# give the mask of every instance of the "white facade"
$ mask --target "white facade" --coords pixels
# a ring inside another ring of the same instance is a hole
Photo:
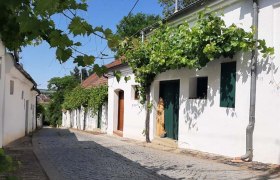
[[[5,48],[0,41],[0,147],[2,147],[3,143],[3,122],[4,118],[3,114],[4,106],[4,92],[5,76],[5,59],[4,61],[5,55]]]
[[[151,139],[153,139],[156,131],[156,109],[159,96],[159,87],[160,81],[173,80],[180,80],[179,104],[178,146],[181,148],[188,148],[227,156],[236,157],[245,154],[246,136],[246,129],[249,119],[250,91],[250,65],[251,57],[250,53],[240,54],[236,55],[233,59],[221,59],[211,62],[204,68],[198,71],[185,69],[175,70],[165,72],[157,76],[151,87],[151,93],[153,108],[151,113],[150,132]],[[268,46],[273,46],[275,49],[275,57],[271,59],[262,59],[260,54],[258,61],[257,90],[256,99],[256,120],[253,138],[254,160],[267,163],[273,163],[280,164],[280,115],[279,111],[280,103],[280,25],[280,0],[259,0],[259,26],[258,33],[259,39],[265,39]],[[109,77],[108,82],[109,89],[108,104],[108,133],[111,134],[117,129],[118,119],[118,91],[124,90],[124,121],[123,136],[126,137],[140,140],[144,140],[142,133],[145,127],[145,109],[140,105],[139,101],[133,99],[134,76],[127,66],[119,68],[125,75],[131,75],[131,80],[126,83],[123,79],[118,83],[115,77]],[[237,0],[230,0],[228,1],[216,1],[209,7],[215,10],[221,10],[224,14],[223,18],[228,26],[234,23],[248,31],[252,25],[252,21],[253,1]],[[236,61],[236,83],[235,108],[228,108],[220,107],[220,87],[221,63],[230,61]],[[190,80],[195,77],[208,77],[207,99],[191,99],[190,95],[192,88]],[[188,18],[190,22],[194,21],[193,13],[173,22],[177,24]]]
[[[0,108],[1,126],[1,134],[0,147],[4,146],[13,141],[35,130],[36,126],[36,101],[37,91],[33,90],[34,84],[16,67],[15,62],[11,54],[5,52],[4,46],[2,46],[0,51],[2,60],[1,65],[1,87],[0,96],[1,104]]]
[[[112,134],[119,129],[117,128],[118,124],[118,103],[119,99],[118,95],[119,91],[124,91],[124,117],[123,121],[124,126],[123,133],[123,137],[131,138],[141,140],[145,139],[143,132],[145,128],[145,119],[146,111],[143,105],[140,104],[139,100],[135,100],[134,96],[135,92],[135,87],[137,84],[134,80],[134,76],[128,66],[122,67],[115,69],[121,71],[123,76],[130,76],[131,78],[129,81],[125,82],[124,78],[121,78],[120,82],[116,81],[118,80],[112,76],[109,76],[108,81],[108,134]]]
[[[107,132],[107,114],[108,116],[107,109],[107,103],[105,103],[102,107],[101,111],[100,111],[96,114],[91,111],[87,111],[82,107],[81,109],[69,110],[66,111],[62,113],[62,127],[69,128],[80,129],[78,130],[92,131],[98,128],[103,132]]]

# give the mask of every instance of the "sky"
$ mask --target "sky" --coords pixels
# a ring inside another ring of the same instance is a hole
[[[62,77],[66,75],[69,75],[71,70],[75,67],[75,64],[70,60],[65,63],[61,64],[56,60],[55,55],[55,49],[51,49],[47,43],[43,43],[38,46],[29,46],[22,49],[20,56],[21,58],[20,63],[22,63],[24,68],[33,78],[37,83],[39,89],[46,89],[49,80],[53,77]],[[79,13],[79,15],[88,21],[91,25],[96,26],[102,26],[105,28],[110,28],[114,33],[116,30],[116,26],[123,17],[128,15],[129,12],[132,8],[136,0],[88,0],[88,11]],[[92,37],[86,38],[78,37],[80,38],[76,38],[84,44],[79,50],[83,52],[95,55],[99,55],[101,51],[105,49],[104,53],[110,56],[114,56],[110,50],[106,45],[106,42],[97,37],[93,36]],[[138,4],[137,4],[132,13],[137,14],[135,13],[141,12],[147,14],[151,14],[162,15],[162,9],[156,0],[139,0]],[[62,29],[65,29],[66,25],[69,21],[63,15],[59,15],[54,17],[55,24]],[[114,59],[108,59],[106,60],[97,60],[96,63],[101,64],[105,64],[110,63]]]

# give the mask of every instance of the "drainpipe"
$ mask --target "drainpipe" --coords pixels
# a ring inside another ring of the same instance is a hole
[[[257,68],[257,61],[258,57],[257,42],[256,43],[255,48],[252,52],[251,67],[251,81],[250,98],[250,102],[249,119],[249,123],[246,129],[246,154],[242,156],[241,155],[241,160],[246,161],[244,160],[252,161],[253,157],[253,134],[255,123],[255,114],[256,94],[256,88]],[[259,9],[258,4],[258,0],[253,0],[253,26],[255,29],[254,40],[258,40],[258,11]]]
[[[175,8],[174,13],[177,13],[178,11],[178,0],[175,0]]]

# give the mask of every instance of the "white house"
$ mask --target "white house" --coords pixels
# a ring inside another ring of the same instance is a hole
[[[0,42],[0,108],[0,147],[4,146],[13,141],[35,130],[36,126],[36,97],[38,93],[37,86],[35,82],[32,78],[22,67],[15,59],[11,54],[6,52],[4,45]]]
[[[151,87],[151,96],[153,107],[150,116],[150,138],[154,139],[156,131],[157,104],[161,96],[165,101],[165,128],[168,137],[177,141],[178,147],[191,149],[233,157],[238,157],[246,153],[246,131],[249,121],[251,78],[251,52],[243,54],[239,53],[232,59],[221,58],[209,63],[201,70],[180,69],[167,71],[157,76]],[[271,59],[262,59],[261,55],[258,56],[257,65],[256,91],[255,122],[253,137],[253,160],[268,163],[280,164],[280,69],[280,0],[258,0],[258,38],[266,40],[267,45],[275,47],[275,56]],[[125,137],[141,140],[146,139],[142,133],[145,128],[145,109],[139,102],[137,95],[137,84],[134,80],[134,76],[129,67],[123,63],[109,71],[120,70],[124,76],[131,75],[131,80],[127,82],[122,78],[118,83],[115,77],[108,77],[108,134],[121,134]],[[253,23],[253,0],[211,0],[207,1],[199,0],[192,5],[176,13],[167,19],[168,23],[177,25],[186,20],[191,24],[195,21],[196,13],[207,6],[214,11],[222,11],[224,14],[223,18],[227,25],[235,24],[249,31]],[[233,88],[226,89],[227,85]]]
[[[113,76],[109,76],[108,79],[108,129],[107,133],[112,134],[114,133],[122,136],[134,139],[143,140],[145,139],[143,132],[145,128],[145,119],[146,111],[144,107],[139,103],[139,95],[137,89],[138,84],[134,80],[134,76],[130,68],[126,64],[122,64],[120,60],[115,61],[117,65],[110,69],[109,70],[109,74],[114,71],[120,71],[122,74],[122,76],[130,76],[132,79],[126,82],[122,77],[118,83],[117,79]]]
[[[76,129],[90,131],[99,130],[102,132],[106,132],[107,130],[107,102],[103,104],[103,105],[100,109],[97,114],[93,113],[91,110],[87,110],[83,107],[77,109],[71,110],[67,110],[62,112],[62,127],[69,128],[74,128]],[[103,77],[99,77],[95,74],[90,75],[85,81],[82,82],[81,86],[85,88],[94,88],[103,85],[107,85],[107,78]]]

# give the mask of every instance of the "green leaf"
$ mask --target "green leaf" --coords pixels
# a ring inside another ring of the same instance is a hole
[[[103,75],[103,72],[101,67],[97,64],[95,64],[93,68],[93,72],[95,72],[99,77]]]
[[[35,3],[35,10],[37,10],[39,12],[44,14],[48,12],[51,14],[53,14],[56,10],[59,4],[59,0],[51,0],[51,3],[50,1],[42,0],[38,0],[34,1]]]
[[[83,25],[84,21],[79,17],[74,17],[68,27],[68,29],[69,29],[71,33],[73,33],[74,36],[81,35],[85,35],[87,32],[86,28]]]
[[[130,80],[131,80],[131,77],[129,76],[125,76],[124,79],[126,83]]]
[[[120,71],[114,71],[113,74],[117,80],[117,82],[121,82],[120,81],[122,75]]]
[[[73,45],[73,41],[70,40],[69,37],[60,30],[55,30],[51,32],[49,37],[50,39],[49,38],[50,43],[49,41],[51,47],[59,47],[63,48],[68,47],[72,45]]]
[[[95,57],[93,56],[89,56],[85,55],[84,57],[84,61],[85,65],[90,65],[94,63],[95,59]]]
[[[231,51],[231,47],[229,46],[225,46],[227,47],[224,47],[225,52],[227,52]]]
[[[92,30],[95,32],[103,32],[103,30],[104,32],[103,27],[99,26],[96,27]]]
[[[109,37],[113,34],[111,29],[107,28],[107,30],[106,28],[104,32],[103,32],[106,38],[107,37],[108,38]]]
[[[74,59],[74,63],[77,63],[78,66],[80,66],[84,67],[85,65],[84,61],[84,57],[82,56],[78,56]]]
[[[76,46],[81,46],[82,45],[81,42],[77,42],[73,44]]]
[[[57,48],[56,53],[56,55],[57,59],[61,61],[62,62],[66,62],[72,55],[72,50],[69,48],[65,49]]]

